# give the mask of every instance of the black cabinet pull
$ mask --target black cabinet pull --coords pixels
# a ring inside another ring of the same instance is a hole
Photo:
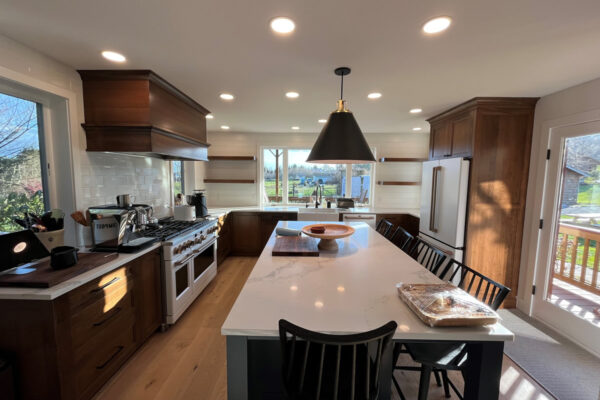
[[[101,286],[97,288],[92,290],[91,293],[95,293],[103,290],[107,287],[111,285],[120,279],[120,277],[114,277],[113,279]]]
[[[113,354],[111,356],[108,360],[99,366],[96,366],[96,369],[100,370],[107,366],[124,348],[124,346],[120,345],[119,347],[118,345],[116,352]]]
[[[96,327],[100,326],[112,318],[116,315],[121,311],[121,307],[116,307],[111,315],[104,319],[98,322],[94,323],[93,324],[94,327]]]

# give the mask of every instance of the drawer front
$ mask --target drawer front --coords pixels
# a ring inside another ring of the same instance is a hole
[[[122,289],[121,283],[131,280],[127,273],[127,266],[123,266],[100,277],[68,293],[67,298],[71,312],[75,313],[90,304],[103,299],[112,295],[114,292]]]
[[[131,311],[133,307],[132,282],[128,279],[127,281],[121,280],[115,284],[114,289],[105,297],[97,300],[81,308],[80,311],[74,314],[71,319],[71,333],[74,350],[76,349],[106,329],[114,319],[117,319],[120,315]]]
[[[107,323],[104,329],[75,350],[73,355],[74,359],[75,381],[78,398],[90,398],[104,384],[135,350],[134,321],[133,309],[128,309],[121,312]]]

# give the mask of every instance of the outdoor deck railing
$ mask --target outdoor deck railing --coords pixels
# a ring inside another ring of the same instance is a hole
[[[558,238],[556,249],[556,256],[554,272],[554,277],[586,290],[592,293],[600,295],[599,269],[600,253],[600,229],[560,223]]]

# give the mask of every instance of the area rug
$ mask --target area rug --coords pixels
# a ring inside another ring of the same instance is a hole
[[[561,400],[600,400],[600,360],[575,344],[519,311],[513,309],[499,311],[502,318],[502,323],[515,334],[515,341],[505,343],[505,353],[517,364],[557,398]]]

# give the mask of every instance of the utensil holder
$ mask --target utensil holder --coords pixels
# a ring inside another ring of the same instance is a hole
[[[35,234],[38,238],[44,245],[47,249],[49,251],[56,247],[64,245],[64,228],[59,230],[46,232],[35,232]]]

